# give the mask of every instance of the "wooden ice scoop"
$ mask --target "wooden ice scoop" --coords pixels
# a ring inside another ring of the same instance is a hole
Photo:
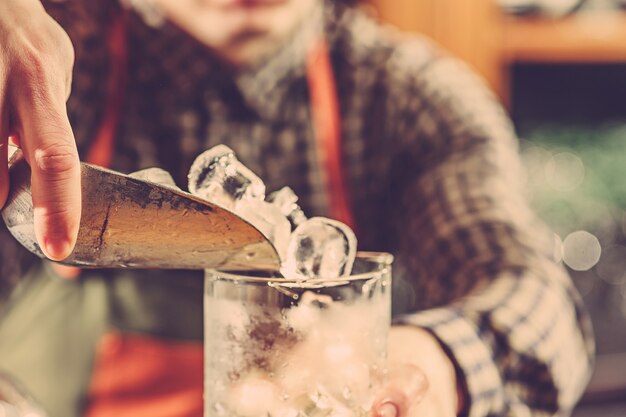
[[[280,263],[276,250],[261,232],[234,213],[177,189],[137,179],[113,171],[82,163],[82,214],[77,243],[73,253],[61,263],[74,266],[100,268],[220,269],[225,270],[246,270],[251,269],[278,270]],[[30,185],[30,168],[19,150],[9,159],[10,189],[8,199],[2,211],[2,217],[12,235],[24,246],[39,257],[44,256],[35,238],[32,199]]]

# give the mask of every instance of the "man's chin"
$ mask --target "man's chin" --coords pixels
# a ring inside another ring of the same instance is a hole
[[[264,7],[280,5],[287,3],[290,0],[204,0],[204,3],[209,5],[216,6],[224,8],[235,8],[252,9],[260,7]]]
[[[248,36],[238,36],[230,43],[222,48],[217,49],[216,52],[220,57],[230,64],[239,68],[243,68],[253,66],[262,60],[280,47],[276,40],[268,36],[262,36],[257,33],[255,37],[250,34]]]

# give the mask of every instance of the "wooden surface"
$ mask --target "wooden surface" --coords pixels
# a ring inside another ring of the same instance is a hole
[[[370,0],[383,22],[387,22],[405,31],[421,33],[431,38],[449,52],[465,61],[487,80],[488,84],[498,92],[503,84],[499,55],[502,29],[499,10],[492,0]]]
[[[602,62],[626,62],[626,13],[620,12],[601,12],[585,12],[563,19],[558,20],[537,18],[509,18],[505,19],[502,49],[502,59],[505,63],[522,62],[556,63],[569,62],[597,63]]]
[[[492,0],[369,0],[377,11],[382,21],[390,23],[406,31],[418,32],[429,36],[450,52],[469,63],[477,72],[483,76],[504,102],[508,102],[510,65],[517,62],[551,63],[607,63],[626,62],[626,12],[614,11],[594,11],[582,12],[568,18],[558,19],[504,16]]]

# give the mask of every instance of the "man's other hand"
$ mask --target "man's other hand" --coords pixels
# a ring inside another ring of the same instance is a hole
[[[389,365],[388,380],[375,401],[372,413],[373,417],[455,417],[459,407],[454,366],[433,335],[426,331],[416,327],[398,326],[391,329],[389,339]]]

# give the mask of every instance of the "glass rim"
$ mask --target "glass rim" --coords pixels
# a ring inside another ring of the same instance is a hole
[[[236,282],[259,283],[265,283],[272,285],[290,286],[292,285],[301,287],[306,286],[341,284],[357,281],[372,279],[374,274],[383,275],[389,272],[394,259],[392,254],[385,252],[380,252],[358,251],[355,259],[359,259],[377,263],[382,266],[374,271],[359,273],[359,274],[330,278],[302,279],[278,277],[257,277],[213,269],[206,269],[204,274],[210,273],[214,274],[214,280],[218,280]]]

